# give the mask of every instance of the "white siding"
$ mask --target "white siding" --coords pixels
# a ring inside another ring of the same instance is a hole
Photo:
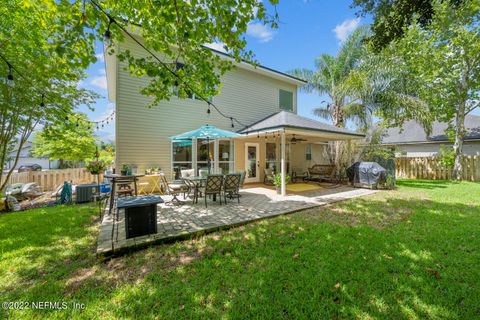
[[[138,91],[147,84],[149,78],[141,78],[130,75],[125,69],[125,64],[118,61],[116,89],[116,159],[117,171],[125,163],[138,165],[139,173],[149,166],[160,166],[169,177],[170,171],[171,150],[169,137],[178,134],[195,129],[204,124],[210,124],[223,129],[232,130],[240,129],[238,124],[232,129],[230,120],[222,117],[212,108],[211,114],[207,115],[207,104],[197,100],[173,98],[169,101],[165,101],[152,108],[147,107],[151,100]],[[288,90],[294,92],[294,110],[297,111],[297,101],[296,86],[282,81],[237,68],[223,76],[222,81],[221,94],[213,98],[213,102],[227,115],[232,115],[243,123],[250,124],[280,110],[279,105],[279,89]],[[121,49],[130,49],[132,53],[142,57],[146,54],[137,45],[131,42],[127,42],[121,45]]]
[[[396,148],[397,154],[401,154],[401,156],[408,157],[428,157],[437,155],[439,151],[441,144],[418,144],[416,145],[397,145]],[[480,143],[468,143],[468,142],[463,145],[463,153],[466,155],[480,155]]]
[[[328,150],[326,145],[322,144],[310,144],[311,148],[311,160],[306,160],[306,149],[309,144],[307,143],[299,143],[297,144],[291,145],[291,157],[292,169],[296,171],[297,174],[301,174],[302,172],[306,172],[308,168],[316,164],[330,164],[327,154]]]

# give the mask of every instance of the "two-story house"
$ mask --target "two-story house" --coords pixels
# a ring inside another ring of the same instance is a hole
[[[279,171],[283,160],[285,172],[295,170],[301,171],[316,163],[328,163],[325,144],[332,140],[344,140],[363,138],[359,134],[335,127],[297,115],[297,90],[306,82],[290,75],[262,66],[254,66],[246,62],[236,63],[234,68],[222,76],[220,94],[212,98],[214,104],[226,114],[231,115],[248,126],[231,128],[231,122],[215,112],[207,113],[207,103],[194,98],[182,99],[174,97],[152,108],[148,108],[149,98],[138,91],[148,83],[148,78],[131,75],[126,67],[126,63],[122,62],[114,55],[106,55],[106,61],[109,99],[116,104],[116,160],[117,170],[124,164],[135,164],[140,172],[152,166],[159,167],[165,172],[166,176],[174,178],[182,168],[192,168],[199,169],[207,166],[207,161],[210,157],[212,167],[227,172],[247,170],[246,182],[263,181],[264,168],[272,167]],[[210,141],[175,142],[170,140],[172,136],[195,129],[206,124],[241,133],[239,138]],[[147,56],[143,49],[127,37],[125,42],[117,43],[115,53],[128,49],[137,56]],[[215,51],[215,53],[229,59],[228,55]]]

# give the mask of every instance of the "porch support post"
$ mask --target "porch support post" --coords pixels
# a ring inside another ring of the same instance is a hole
[[[193,138],[192,141],[192,169],[194,169],[194,175],[197,175],[197,138]]]
[[[285,185],[286,169],[285,165],[286,157],[286,141],[285,132],[282,132],[281,135],[281,146],[280,144],[281,150],[281,195],[284,196],[286,195],[286,183]]]

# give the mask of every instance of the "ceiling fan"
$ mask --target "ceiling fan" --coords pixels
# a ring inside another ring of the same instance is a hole
[[[292,135],[294,136],[290,139],[290,143],[292,144],[296,144],[295,143],[303,141],[307,141],[306,139],[298,138],[295,137],[295,134]]]

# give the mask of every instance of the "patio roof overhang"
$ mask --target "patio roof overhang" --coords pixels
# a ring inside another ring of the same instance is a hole
[[[242,136],[238,139],[251,139],[256,137],[258,139],[261,134],[267,139],[280,139],[280,158],[281,192],[282,196],[286,196],[286,147],[287,143],[305,142],[308,143],[324,143],[330,141],[362,139],[366,136],[343,128],[339,128],[301,116],[291,112],[285,111],[280,111],[269,116],[238,131]]]
[[[342,128],[339,128],[285,111],[280,111],[238,131],[242,136],[238,138],[250,138],[261,134],[278,133],[283,133],[288,136],[293,135],[304,138],[309,142],[320,142],[344,140],[354,140],[363,139],[365,135]]]

